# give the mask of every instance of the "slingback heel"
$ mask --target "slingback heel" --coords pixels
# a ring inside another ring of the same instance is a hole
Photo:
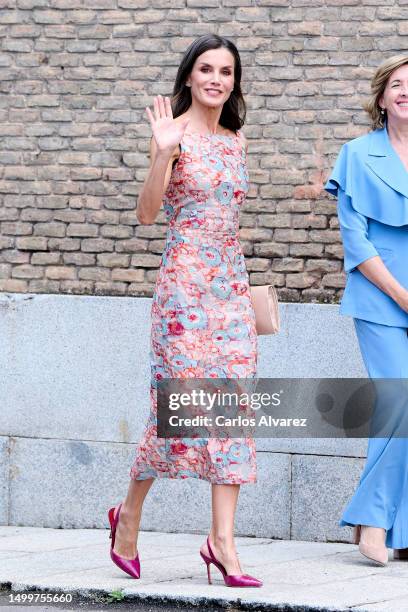
[[[123,571],[135,579],[139,579],[141,571],[140,566],[140,561],[138,552],[134,559],[126,559],[117,554],[114,550],[116,531],[122,504],[119,504],[116,516],[114,515],[115,511],[115,506],[108,511],[108,516],[111,528],[109,538],[111,538],[110,556],[114,564],[118,566]]]
[[[263,585],[262,581],[252,576],[246,574],[240,575],[233,575],[227,574],[226,570],[223,564],[217,560],[213,552],[208,537],[207,540],[207,545],[209,553],[209,556],[200,551],[200,554],[207,567],[208,584],[212,584],[211,580],[210,567],[211,563],[215,565],[220,571],[223,577],[225,585],[231,587],[260,587]]]

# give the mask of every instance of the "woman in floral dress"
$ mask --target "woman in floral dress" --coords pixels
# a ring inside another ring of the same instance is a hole
[[[130,473],[131,480],[126,500],[111,512],[110,521],[117,520],[113,561],[135,578],[140,571],[136,542],[144,498],[156,477],[183,478],[192,477],[208,480],[212,486],[212,525],[209,537],[199,551],[208,568],[212,562],[220,570],[227,586],[262,586],[261,580],[242,574],[234,543],[234,518],[240,484],[256,482],[256,454],[253,438],[198,438],[166,439],[157,437],[157,382],[164,378],[250,378],[256,375],[257,339],[246,268],[238,237],[239,225],[239,210],[248,190],[245,138],[241,132],[245,108],[240,85],[241,67],[237,48],[228,40],[212,34],[195,40],[185,54],[178,71],[172,100],[158,96],[154,101],[154,111],[146,110],[154,134],[151,143],[151,166],[138,200],[137,214],[140,224],[154,223],[162,203],[168,220],[167,237],[152,304],[151,351],[151,412]],[[133,572],[118,557],[123,561],[137,562],[138,571]]]

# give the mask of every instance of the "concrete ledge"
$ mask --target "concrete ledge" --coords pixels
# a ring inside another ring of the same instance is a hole
[[[0,294],[0,371],[5,372],[0,381],[1,410],[0,415],[0,485],[0,523],[62,527],[101,527],[106,525],[105,510],[125,494],[136,444],[143,430],[149,410],[149,353],[150,299],[45,295]],[[341,509],[357,482],[366,448],[366,440],[334,439],[258,439],[259,484],[242,488],[237,519],[238,534],[262,537],[349,541],[350,531],[336,526]],[[309,304],[281,304],[282,330],[278,336],[259,338],[259,377],[357,377],[365,375],[351,319],[339,317],[337,306]],[[158,480],[146,502],[143,529],[173,531],[204,531],[208,528],[209,488],[206,482]],[[325,513],[319,511],[319,499],[324,499],[325,487],[332,493],[324,502]],[[171,520],[160,511],[163,507],[169,507]],[[44,473],[49,480],[44,486]]]
[[[129,468],[133,460],[134,446],[130,444],[99,442],[10,438],[10,477],[9,525],[63,528],[108,528],[107,509],[122,498],[127,488]],[[236,523],[236,533],[243,536],[320,541],[351,541],[351,529],[337,527],[339,513],[357,484],[363,462],[359,459],[327,456],[274,453],[258,451],[257,455],[258,469],[258,483],[241,487]],[[177,480],[162,478],[155,482],[146,500],[142,522],[142,529],[154,531],[204,533],[210,528],[210,487],[207,482],[193,479]],[[6,503],[3,503],[3,524],[7,524]]]
[[[342,528],[338,527],[339,512],[346,504],[358,483],[363,466],[363,461],[350,458],[317,456],[304,456],[298,455],[292,457],[292,538],[296,540],[333,541],[351,541],[352,532],[351,528]]]
[[[9,459],[10,455],[9,440],[7,437],[0,437],[0,525],[7,525],[9,520],[8,512],[9,506],[9,484],[10,470]]]
[[[61,528],[108,527],[107,509],[120,500],[127,487],[129,467],[133,458],[134,449],[132,445],[71,441],[13,438],[13,449],[10,459],[13,476],[10,482],[10,525],[35,526]],[[260,453],[258,455],[258,483],[243,487],[237,514],[236,533],[241,535],[290,539],[291,474],[290,455],[277,453]],[[141,528],[155,531],[205,533],[210,528],[210,487],[207,482],[193,479],[175,480],[165,478],[156,480],[146,501]],[[260,512],[252,512],[256,506]]]

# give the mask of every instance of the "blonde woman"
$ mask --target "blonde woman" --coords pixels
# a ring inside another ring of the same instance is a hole
[[[338,198],[338,213],[344,248],[345,271],[349,273],[340,312],[353,317],[363,359],[370,378],[408,378],[408,106],[408,54],[390,57],[380,65],[372,80],[372,95],[365,107],[372,121],[372,132],[344,144],[325,189]],[[367,460],[358,488],[344,512],[340,524],[355,526],[355,540],[359,545],[361,553],[380,565],[386,565],[388,558],[387,546],[395,549],[394,558],[408,560],[408,442],[408,438],[396,437],[369,439]],[[390,410],[395,406],[381,404],[381,409]]]

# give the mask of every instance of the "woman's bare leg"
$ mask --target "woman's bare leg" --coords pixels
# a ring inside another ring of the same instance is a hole
[[[234,537],[234,521],[240,485],[220,484],[212,484],[212,524],[209,536],[211,547],[215,556],[224,566],[228,574],[234,575],[238,575],[242,574],[235,546]],[[206,542],[200,549],[208,556],[208,550]]]
[[[154,478],[143,480],[137,480],[131,479],[126,497],[122,504],[119,520],[116,531],[114,552],[126,559],[135,559],[137,552],[137,542],[143,505],[146,496],[154,480]]]

